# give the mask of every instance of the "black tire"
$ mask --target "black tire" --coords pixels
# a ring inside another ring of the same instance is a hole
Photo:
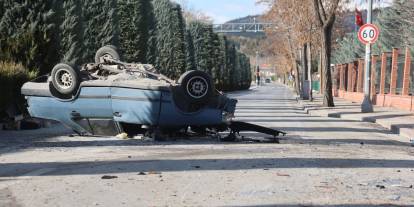
[[[120,60],[120,56],[118,52],[116,47],[112,45],[109,45],[102,47],[96,52],[95,57],[95,63],[104,63],[104,60],[103,62],[102,57],[107,56],[111,57],[111,58],[116,60]]]
[[[62,95],[72,95],[76,93],[79,87],[80,83],[80,79],[78,70],[74,67],[70,65],[64,63],[60,63],[55,66],[52,70],[51,76],[53,88],[57,90],[56,91]]]
[[[188,71],[182,75],[178,81],[186,97],[193,103],[201,104],[206,103],[207,103],[213,94],[214,90],[215,90],[213,82],[211,76],[206,73],[202,71],[196,71],[192,70],[194,71]]]

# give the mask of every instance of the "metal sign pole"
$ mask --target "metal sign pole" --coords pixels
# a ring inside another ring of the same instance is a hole
[[[256,51],[256,68],[255,66],[256,78],[257,86],[260,86],[260,80],[261,82],[260,77],[260,73],[259,60],[258,62],[259,57],[259,53],[260,52]]]
[[[363,102],[361,106],[361,112],[366,113],[374,112],[373,107],[371,100],[371,93],[370,89],[371,81],[370,73],[371,67],[371,43],[367,43],[369,44],[366,44],[365,67],[365,75],[364,80],[365,78],[364,87],[364,98]],[[373,0],[368,0],[368,5],[367,24],[371,24],[372,22],[372,14]]]

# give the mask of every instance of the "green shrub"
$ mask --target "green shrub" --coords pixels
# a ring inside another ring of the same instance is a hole
[[[31,71],[25,68],[22,64],[10,62],[0,61],[0,118],[3,118],[5,110],[14,103],[20,111],[24,111],[24,98],[21,94],[20,90],[22,85],[26,82],[36,77],[37,75],[37,71]]]

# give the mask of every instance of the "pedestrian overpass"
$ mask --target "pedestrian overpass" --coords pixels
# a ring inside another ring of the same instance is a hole
[[[265,34],[265,30],[271,27],[273,23],[225,23],[223,24],[214,24],[213,27],[214,32],[219,33],[224,33],[229,35],[246,36],[264,36]]]

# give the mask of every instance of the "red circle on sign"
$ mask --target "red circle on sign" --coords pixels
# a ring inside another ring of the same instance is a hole
[[[377,26],[373,24],[364,24],[359,30],[358,35],[358,39],[364,44],[371,44],[375,43],[378,39],[379,35],[379,30]],[[368,36],[366,37],[364,37],[364,32],[365,32],[368,31]],[[374,32],[373,37],[369,37],[372,30],[373,34]]]

